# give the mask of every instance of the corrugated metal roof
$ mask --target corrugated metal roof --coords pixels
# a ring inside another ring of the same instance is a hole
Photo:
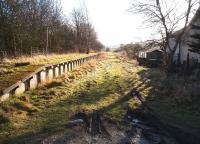
[[[162,53],[162,50],[158,47],[154,47],[149,49],[138,51],[141,52],[148,52],[157,51],[161,51]]]

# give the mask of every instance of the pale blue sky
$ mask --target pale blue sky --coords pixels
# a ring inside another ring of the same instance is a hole
[[[93,24],[98,35],[99,40],[105,45],[107,46],[111,46],[128,43],[132,42],[141,41],[150,38],[152,34],[151,34],[150,30],[145,29],[141,29],[142,25],[142,21],[140,17],[138,16],[132,15],[126,11],[129,8],[130,0],[85,0],[85,3],[89,12],[89,14],[92,24]],[[80,3],[84,4],[82,0],[62,0],[63,12],[68,15],[70,14],[71,10],[75,7],[79,7]]]

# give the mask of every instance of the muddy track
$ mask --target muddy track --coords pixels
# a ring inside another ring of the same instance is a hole
[[[115,130],[110,130],[109,124],[104,118],[103,120],[103,115],[105,111],[105,109],[100,110],[102,111],[94,111],[91,115],[87,115],[83,113],[79,113],[75,116],[74,116],[72,121],[70,122],[70,126],[74,127],[75,126],[79,125],[80,123],[84,123],[87,133],[91,135],[91,143],[99,143],[100,139],[100,137],[104,137],[105,138],[105,142],[110,141],[109,143],[132,144],[179,144],[171,134],[167,132],[164,125],[156,119],[156,117],[145,111],[139,109],[134,111],[130,110],[127,110],[127,113],[124,119],[125,124],[124,122],[122,125],[127,128],[125,128],[121,131],[116,128]],[[124,134],[117,138],[112,134],[114,133],[118,133],[119,131]],[[92,141],[95,139],[97,140],[94,142]],[[115,124],[114,127],[118,127]],[[114,140],[118,139],[118,141]]]

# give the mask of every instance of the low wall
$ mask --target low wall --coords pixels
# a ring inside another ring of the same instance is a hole
[[[2,95],[0,97],[0,102],[4,101],[15,95],[19,95],[25,92],[26,91],[35,89],[39,86],[45,85],[46,84],[52,82],[53,79],[63,75],[69,71],[73,70],[75,68],[92,59],[94,59],[98,57],[100,55],[96,54],[98,55],[94,55],[78,59],[64,62],[58,64],[46,65],[38,69],[37,70],[18,82],[4,90]]]

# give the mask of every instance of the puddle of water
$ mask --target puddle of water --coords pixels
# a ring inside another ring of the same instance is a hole
[[[129,116],[129,122],[132,127],[132,130],[128,133],[133,133],[129,138],[129,142],[127,143],[140,144],[178,144],[174,138],[168,136],[166,131],[166,134],[164,134],[158,130],[156,129],[158,128],[153,127],[150,125],[147,124],[151,122],[145,121],[143,121],[137,118],[132,118],[134,117]]]

